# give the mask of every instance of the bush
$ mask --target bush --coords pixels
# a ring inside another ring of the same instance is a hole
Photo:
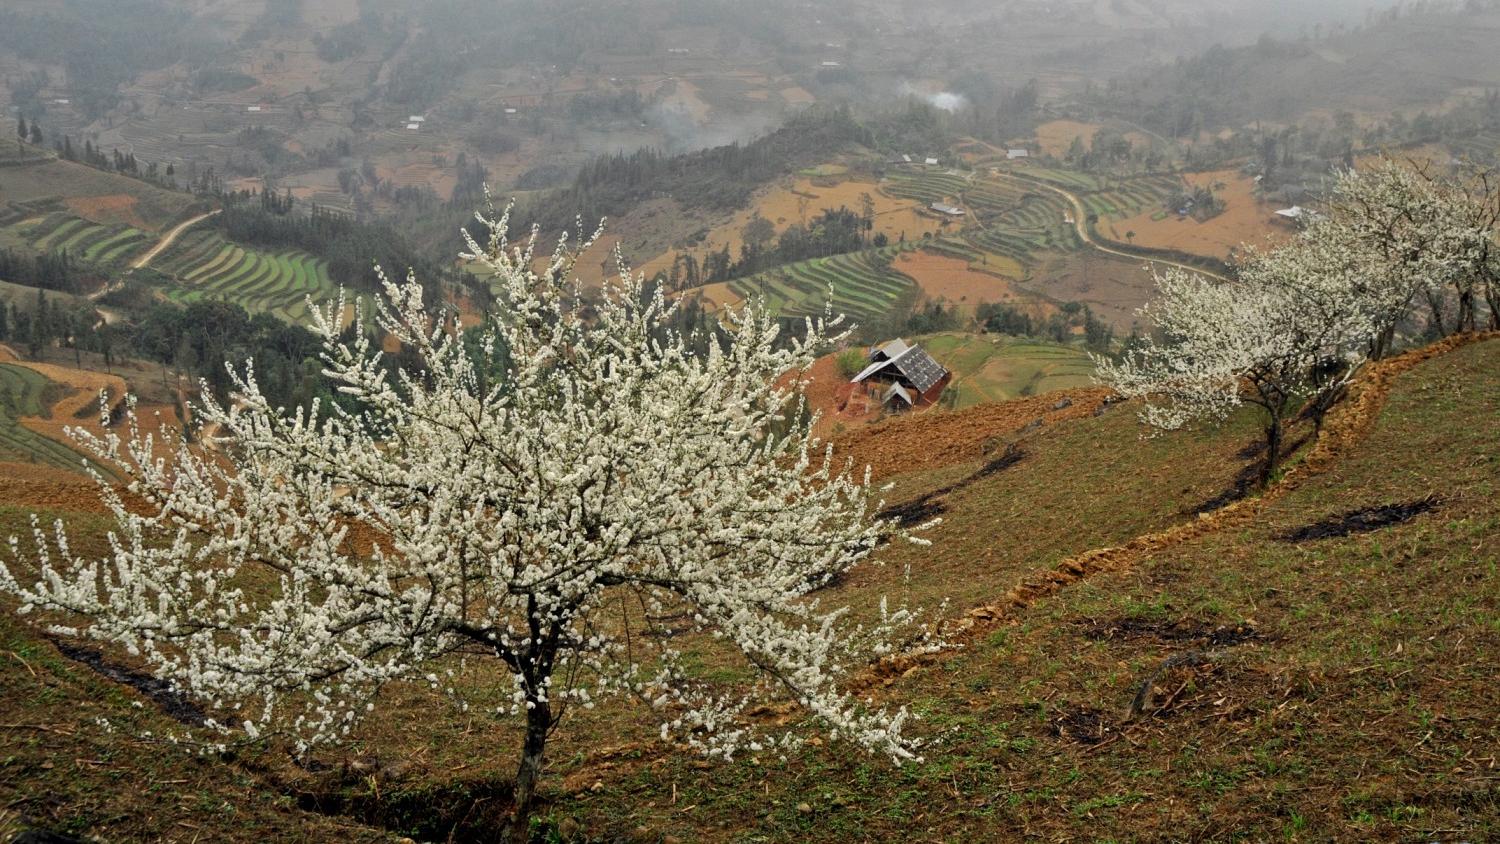
[[[860,349],[852,348],[842,351],[837,355],[836,362],[840,375],[846,379],[851,379],[865,367],[867,359]]]

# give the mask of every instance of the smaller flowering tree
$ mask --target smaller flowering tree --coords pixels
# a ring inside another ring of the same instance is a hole
[[[1427,322],[1437,334],[1476,329],[1482,303],[1489,304],[1489,324],[1500,327],[1500,294],[1495,283],[1500,274],[1500,248],[1496,242],[1500,211],[1500,186],[1490,171],[1475,170],[1451,179],[1439,178],[1418,167],[1385,158],[1368,168],[1339,171],[1329,200],[1329,216],[1303,233],[1301,241],[1320,240],[1359,266],[1366,298],[1377,322],[1372,351],[1377,358],[1390,351],[1398,325],[1409,316],[1419,300],[1427,303]]]
[[[1141,310],[1157,330],[1119,360],[1095,357],[1099,379],[1125,396],[1147,398],[1141,421],[1160,430],[1175,430],[1197,420],[1220,420],[1247,402],[1260,408],[1264,413],[1266,457],[1261,472],[1261,485],[1268,483],[1279,467],[1287,415],[1296,400],[1330,395],[1342,388],[1363,360],[1361,347],[1368,333],[1368,319],[1347,285],[1349,276],[1328,270],[1332,256],[1290,250],[1251,255],[1241,278],[1226,283],[1173,267],[1156,275],[1159,298]],[[1315,266],[1323,273],[1314,277],[1307,271]]]
[[[543,271],[533,270],[536,235],[523,247],[507,242],[506,219],[481,218],[492,234],[484,248],[470,237],[471,257],[493,270],[500,315],[477,341],[424,307],[418,282],[387,283],[378,324],[418,356],[421,371],[389,369],[364,337],[339,341],[339,308],[318,314],[327,377],[359,407],[287,411],[270,405],[247,369],[227,404],[205,396],[201,418],[214,435],[210,454],[181,447],[170,461],[153,459],[153,441],[129,415],[129,435],[77,436],[130,479],[125,492],[99,480],[116,525],[107,559],[72,555],[62,524],[49,537],[38,527],[35,582],[0,565],[0,587],[31,609],[58,614],[53,630],[122,644],[180,687],[234,718],[251,735],[279,729],[303,749],[342,738],[392,680],[426,681],[466,701],[465,687],[448,679],[458,659],[485,658],[524,729],[514,791],[519,830],[531,806],[547,740],[570,707],[625,693],[655,710],[663,733],[721,758],[788,735],[762,737],[745,710],[758,700],[790,696],[833,733],[898,762],[914,758],[917,742],[902,735],[906,713],[872,709],[839,688],[846,670],[913,618],[902,610],[864,628],[808,597],[896,534],[918,541],[881,519],[866,476],[854,477],[819,446],[785,373],[807,370],[817,350],[836,338],[824,322],[809,322],[805,337],[782,338],[776,322],[755,302],[736,315],[726,340],[699,354],[669,326],[674,305],[623,270],[619,283],[585,306],[562,243]],[[681,619],[709,648],[716,641],[757,673],[761,681],[733,692],[692,682],[666,636],[641,635],[664,615]]]

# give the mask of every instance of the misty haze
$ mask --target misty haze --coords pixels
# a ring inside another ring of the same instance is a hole
[[[1500,0],[0,0],[0,844],[92,842],[1107,842],[1500,841]]]

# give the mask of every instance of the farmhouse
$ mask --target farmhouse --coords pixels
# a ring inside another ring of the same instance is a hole
[[[963,217],[966,213],[964,209],[940,202],[933,202],[930,206],[931,209],[945,215],[952,217]]]
[[[951,379],[951,373],[939,364],[919,346],[910,345],[898,338],[880,346],[872,347],[868,353],[869,364],[850,381],[854,384],[863,385],[870,395],[877,395],[885,409],[899,411],[934,403]]]
[[[1029,158],[1029,151],[1026,149],[1007,149],[1007,159],[1012,160]]]
[[[927,157],[924,163],[928,166],[936,166],[940,164],[939,159],[934,157]]]

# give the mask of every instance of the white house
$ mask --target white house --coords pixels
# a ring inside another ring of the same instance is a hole
[[[951,217],[963,217],[966,213],[964,209],[940,202],[933,202],[930,206],[932,210]]]
[[[413,115],[408,117],[408,123],[421,123],[425,122],[425,116]]]
[[[1007,159],[1009,160],[1024,159],[1029,157],[1029,151],[1026,149],[1007,149]]]
[[[924,162],[927,166],[936,166],[940,164],[939,159],[934,157],[927,157]]]
[[[407,123],[405,128],[408,130],[419,130],[421,127],[421,123],[412,122],[411,123]]]

